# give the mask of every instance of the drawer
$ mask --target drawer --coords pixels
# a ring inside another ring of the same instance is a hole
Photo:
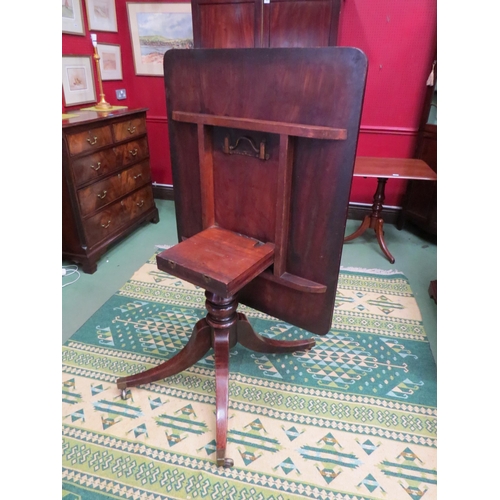
[[[146,137],[145,137],[136,141],[131,141],[125,144],[120,146],[116,146],[114,149],[116,157],[116,161],[118,166],[125,166],[132,163],[149,157],[149,153],[148,142]]]
[[[89,152],[111,144],[113,143],[111,128],[108,126],[103,126],[101,127],[91,128],[83,132],[67,135],[68,146],[70,155],[76,155],[85,152]]]
[[[119,142],[137,137],[141,135],[146,134],[146,123],[144,118],[140,117],[136,117],[113,124],[113,133],[115,142]]]
[[[78,191],[78,195],[81,214],[84,217],[113,202],[117,199],[145,184],[150,182],[150,176],[149,159],[140,163]]]
[[[125,228],[137,218],[149,210],[154,207],[154,202],[152,188],[150,184],[133,193],[124,199],[116,202],[90,218],[84,222],[84,229],[87,241],[87,246],[91,246],[109,237],[115,236],[117,232]]]
[[[114,149],[110,148],[97,153],[75,159],[70,165],[73,175],[74,181],[76,186],[95,180],[107,175],[121,166],[116,163],[116,153]]]

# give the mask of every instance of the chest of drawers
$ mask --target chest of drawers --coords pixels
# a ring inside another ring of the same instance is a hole
[[[159,219],[153,196],[149,160],[149,151],[146,124],[146,109],[125,110],[109,112],[77,111],[62,122],[62,156],[63,160],[62,205],[62,250],[63,258],[80,264],[83,272],[92,273],[97,270],[97,262],[110,246],[148,220],[156,223]]]

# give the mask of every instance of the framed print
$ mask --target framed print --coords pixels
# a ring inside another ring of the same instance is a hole
[[[127,2],[127,8],[133,55],[135,71],[135,75],[163,76],[163,57],[166,51],[172,48],[193,48],[193,34],[191,10],[191,3],[143,3]]]
[[[83,24],[81,0],[62,0],[62,32],[68,34],[85,35],[85,32]]]
[[[94,77],[92,65],[92,56],[69,55],[67,56],[62,56],[62,82],[65,102],[66,106],[73,106],[83,104],[96,102],[96,94],[94,82]]]
[[[89,30],[115,32],[117,32],[117,24],[116,15],[115,0],[86,0],[88,24],[89,26]]]
[[[100,58],[99,62],[100,66],[101,78],[103,81],[108,80],[123,80],[121,57],[121,50],[119,45],[111,44],[97,43],[97,51]]]

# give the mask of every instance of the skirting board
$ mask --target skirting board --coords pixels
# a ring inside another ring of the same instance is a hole
[[[174,200],[174,193],[173,186],[169,185],[157,185],[153,184],[153,197],[157,199],[168,200]]]
[[[363,220],[363,218],[371,213],[371,206],[366,206],[351,204],[349,204],[348,215],[348,219],[357,220]],[[174,193],[173,186],[165,185],[153,185],[153,194],[155,199],[170,200],[174,200]],[[399,214],[401,210],[398,208],[384,208],[383,215],[384,223],[393,224],[397,224]]]

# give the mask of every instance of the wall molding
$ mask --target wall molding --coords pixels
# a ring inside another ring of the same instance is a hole
[[[167,116],[166,115],[164,116],[147,116],[146,120],[147,122],[156,123],[167,124],[168,122]]]
[[[365,216],[371,214],[371,205],[362,205],[351,203],[349,203],[347,219],[358,220],[363,220]],[[402,208],[396,207],[384,207],[382,213],[384,224],[391,224],[396,225]]]
[[[359,220],[363,220],[365,216],[371,214],[371,205],[363,205],[350,202],[348,210],[348,219]],[[162,184],[157,184],[153,183],[153,194],[154,198],[164,200],[174,200],[174,189],[172,185]],[[401,207],[384,207],[383,214],[384,223],[395,224],[397,223],[399,215],[401,211]]]
[[[390,135],[415,136],[418,134],[418,128],[381,126],[378,126],[360,125],[360,133],[367,134]]]
[[[174,200],[174,191],[172,185],[162,184],[158,184],[153,182],[153,197],[157,199],[168,200]]]

